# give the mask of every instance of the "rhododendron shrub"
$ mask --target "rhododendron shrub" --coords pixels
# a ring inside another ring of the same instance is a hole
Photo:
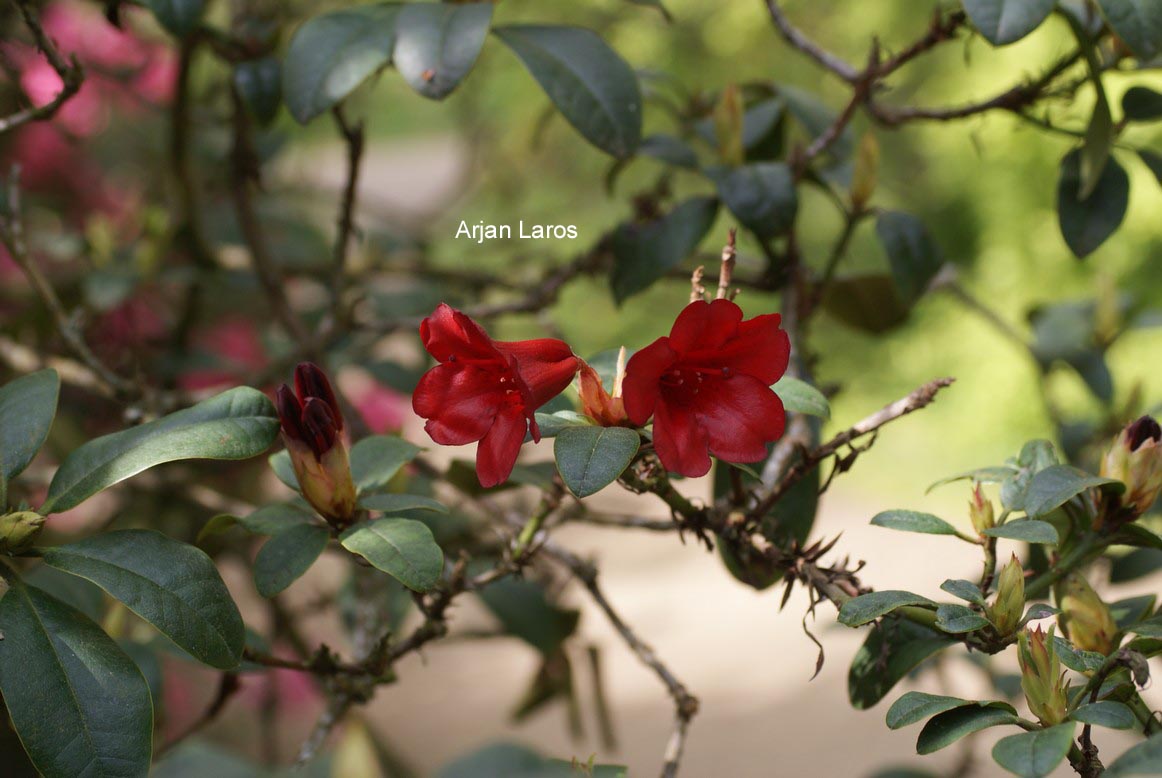
[[[913,3],[855,4],[646,2],[590,4],[441,2],[295,4],[14,0],[0,18],[0,604],[0,774],[51,778],[279,774],[501,778],[650,775],[966,775],[987,761],[1018,777],[1162,775],[1162,720],[1153,676],[1162,647],[1158,586],[1162,562],[1162,446],[1156,366],[1159,287],[1149,232],[1162,166],[1155,140],[1162,100],[1149,73],[1162,61],[1162,12],[1156,2],[951,0],[917,14]],[[859,727],[915,730],[915,746],[882,770],[862,748],[873,738],[808,714],[831,705],[864,711]],[[814,667],[799,666],[724,598],[753,596],[788,637],[819,647]],[[847,514],[894,535],[897,564],[845,534],[824,495],[840,480]],[[657,699],[626,708],[622,669],[602,670],[614,650],[658,680]],[[684,665],[620,606],[630,600],[699,648]],[[772,706],[771,662],[781,678],[816,675],[813,706]],[[743,586],[681,581],[659,560],[681,552]],[[861,633],[850,665],[831,653],[833,628]],[[618,542],[638,588],[601,573]],[[957,744],[956,767],[931,768],[925,757]],[[697,697],[705,677],[748,681]],[[567,732],[537,718],[556,707],[567,711]],[[400,738],[389,724],[407,718],[425,738]]]

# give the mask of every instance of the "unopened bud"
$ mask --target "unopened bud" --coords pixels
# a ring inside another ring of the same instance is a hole
[[[1149,416],[1143,416],[1124,428],[1103,459],[1100,471],[1102,476],[1122,481],[1126,486],[1126,491],[1120,498],[1120,505],[1128,514],[1128,520],[1132,520],[1145,513],[1154,502],[1162,488],[1162,430],[1156,420]]]
[[[29,548],[45,524],[45,517],[33,511],[20,511],[0,516],[0,551],[11,553],[17,553]]]
[[[291,459],[302,494],[319,513],[328,520],[345,522],[351,518],[355,510],[356,494],[350,470],[346,443],[343,437],[343,417],[330,383],[321,369],[310,363],[302,363],[295,370],[296,392],[284,385],[276,392],[276,403],[282,426],[282,436]]]
[[[998,578],[997,593],[994,603],[987,608],[987,616],[1002,636],[1009,636],[1016,631],[1023,615],[1025,603],[1024,572],[1022,565],[1014,553],[1009,562],[1002,570]]]
[[[976,483],[973,489],[972,498],[969,505],[969,510],[971,522],[978,535],[983,535],[985,530],[995,526],[995,513],[992,503],[984,495],[980,484]]]
[[[1076,647],[1107,656],[1117,648],[1119,631],[1108,606],[1103,602],[1083,576],[1071,572],[1063,581],[1060,602],[1062,613],[1060,619],[1063,632]]]
[[[1026,629],[1020,633],[1018,641],[1018,657],[1021,670],[1021,686],[1031,713],[1048,727],[1064,722],[1068,709],[1068,686],[1053,644],[1053,627],[1046,633],[1038,627],[1032,630]]]
[[[578,374],[579,390],[582,412],[603,427],[630,425],[625,409],[620,389],[625,370],[625,350],[623,347],[619,354],[617,373],[612,394],[606,390],[598,373],[587,364],[583,363]]]

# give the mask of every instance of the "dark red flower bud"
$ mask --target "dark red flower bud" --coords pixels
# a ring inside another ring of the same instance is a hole
[[[326,403],[332,414],[336,428],[341,432],[344,425],[343,417],[333,389],[323,370],[313,363],[305,362],[299,364],[295,370],[295,381],[296,391],[304,406],[309,398],[316,398]]]
[[[1135,451],[1150,439],[1156,443],[1162,441],[1162,428],[1157,421],[1148,415],[1144,415],[1127,427],[1126,432],[1131,452]]]
[[[786,419],[782,402],[770,387],[783,375],[789,361],[790,345],[778,314],[763,315],[744,322],[741,309],[732,301],[717,299],[712,302],[693,301],[680,313],[669,334],[636,353],[629,361],[623,385],[624,405],[630,420],[641,427],[653,416],[653,438],[656,451],[665,468],[694,478],[710,470],[710,454],[729,462],[755,462],[767,457],[767,444],[781,437]]]
[[[422,377],[413,394],[413,410],[427,421],[425,429],[435,442],[445,445],[462,445],[478,441],[476,469],[481,486],[490,487],[507,480],[528,431],[536,442],[541,437],[533,415],[536,409],[567,388],[581,363],[564,341],[550,339],[507,342],[493,341],[475,321],[442,302],[421,324],[420,334],[426,349],[439,363]]]

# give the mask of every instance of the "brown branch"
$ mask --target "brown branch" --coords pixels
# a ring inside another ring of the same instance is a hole
[[[16,4],[25,23],[31,32],[38,48],[62,81],[62,89],[50,102],[38,107],[30,107],[0,119],[0,133],[7,132],[35,121],[47,120],[53,117],[63,105],[79,91],[84,81],[84,70],[74,55],[67,61],[44,30],[37,16],[33,13],[26,0],[18,0]]]
[[[346,120],[341,103],[332,109],[333,117],[347,147],[347,175],[337,219],[338,230],[333,251],[331,288],[332,298],[332,311],[337,325],[347,319],[343,307],[343,295],[349,245],[355,229],[354,216],[360,168],[364,147],[364,131],[362,122],[351,124]]]
[[[791,24],[776,0],[765,0],[767,8],[773,22],[788,44],[802,52],[823,67],[848,83],[855,83],[859,77],[859,71],[846,62],[822,48]]]

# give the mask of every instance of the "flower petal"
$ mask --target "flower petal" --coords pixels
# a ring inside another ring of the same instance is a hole
[[[424,427],[435,442],[446,445],[461,445],[480,440],[488,433],[503,402],[503,392],[497,387],[495,374],[471,366],[450,363],[435,366],[422,376],[413,394],[412,404],[416,414],[430,421]]]
[[[503,483],[510,475],[524,440],[528,424],[527,420],[518,408],[510,408],[497,415],[488,432],[480,442],[477,452],[476,467],[477,476],[482,487],[487,488]]]
[[[628,361],[622,387],[622,393],[626,414],[633,423],[640,426],[645,424],[654,412],[659,395],[659,382],[662,375],[676,363],[677,356],[669,344],[668,338],[662,337],[635,353]]]
[[[440,362],[446,362],[456,358],[486,359],[499,358],[487,333],[474,321],[468,316],[444,303],[440,303],[432,314],[421,322],[420,329],[421,339],[428,352]]]
[[[686,358],[707,366],[728,368],[733,372],[752,376],[768,386],[778,381],[787,369],[790,353],[790,344],[788,334],[780,328],[781,318],[779,314],[765,314],[740,323],[734,335],[711,350],[699,348],[697,352],[689,354]]]
[[[690,412],[688,408],[667,403],[664,398],[659,398],[654,409],[653,442],[659,458],[666,469],[690,477],[703,476],[710,470],[711,462],[708,452],[708,433],[701,425],[696,415]]]
[[[528,388],[527,402],[532,406],[529,410],[534,411],[564,390],[572,381],[581,363],[567,344],[559,340],[546,338],[513,342],[493,342],[496,350],[515,361],[517,372]]]
[[[785,410],[779,397],[761,380],[748,375],[738,374],[729,378],[705,382],[701,387],[691,411],[708,435],[710,451],[717,457],[726,461],[740,463],[761,461],[767,454],[767,445],[782,436],[785,423]]]
[[[709,303],[702,301],[691,302],[681,312],[675,321],[670,334],[670,347],[684,358],[688,352],[714,350],[727,341],[735,332],[744,315],[737,304],[724,299],[717,299]]]

